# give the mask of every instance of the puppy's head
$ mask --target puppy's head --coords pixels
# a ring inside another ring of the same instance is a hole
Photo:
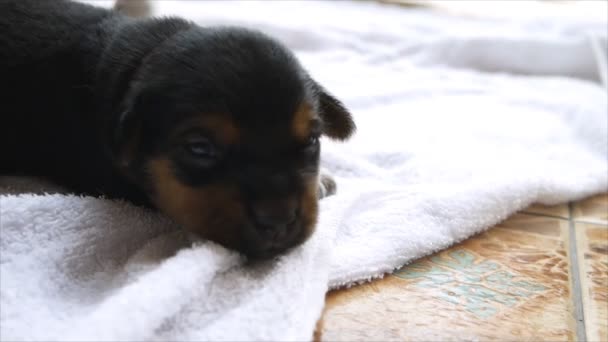
[[[347,139],[355,129],[352,118],[340,102],[309,77],[292,54],[277,42],[259,33],[237,28],[203,29],[194,27],[175,34],[145,57],[130,83],[115,129],[115,151],[117,160],[126,174],[145,191],[156,206],[190,231],[254,257],[269,257],[302,242],[314,231],[318,212],[317,195],[320,143],[318,138],[323,134],[331,138]]]

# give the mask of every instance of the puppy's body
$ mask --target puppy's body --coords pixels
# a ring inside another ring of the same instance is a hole
[[[78,3],[58,1],[16,0],[0,2],[0,73],[4,81],[2,89],[2,117],[0,127],[0,173],[43,176],[66,186],[77,193],[130,199],[140,203],[147,202],[141,190],[131,184],[117,172],[112,158],[103,143],[107,133],[103,131],[114,113],[106,111],[108,105],[104,96],[107,91],[99,82],[103,72],[121,72],[121,70],[100,70],[105,59],[120,58],[107,51],[109,42],[116,33],[129,20],[116,13]],[[117,82],[107,86],[125,89],[126,85]],[[114,51],[119,55],[125,51]]]
[[[255,256],[270,256],[301,242],[312,233],[316,221],[319,159],[318,135],[322,133],[342,140],[351,134],[355,125],[342,105],[310,78],[292,54],[277,42],[259,33],[236,28],[202,28],[179,18],[135,20],[114,12],[68,1],[0,0],[0,74],[3,80],[0,137],[0,174],[43,176],[68,187],[76,193],[126,199],[158,208],[189,229],[207,238]]]

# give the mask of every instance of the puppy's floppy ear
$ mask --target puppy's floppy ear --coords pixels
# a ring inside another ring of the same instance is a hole
[[[128,109],[121,112],[115,123],[113,133],[110,138],[111,142],[112,153],[115,160],[121,167],[128,167],[133,160],[137,150],[140,138],[140,134],[141,124],[137,116],[132,109]]]
[[[313,81],[313,86],[319,102],[319,113],[323,121],[323,134],[324,134],[333,139],[344,140],[350,137],[356,129],[356,126],[350,113],[341,102],[330,94],[319,84]]]
[[[157,87],[146,89],[138,89],[131,94],[123,101],[113,124],[111,138],[113,157],[121,166],[127,166],[134,160],[138,153],[148,151],[154,147],[142,141],[149,137],[159,133],[155,129],[163,125],[155,114],[168,111],[166,101],[162,101],[163,88]]]
[[[111,126],[109,138],[113,159],[122,167],[128,167],[135,158],[140,146],[142,137],[143,123],[142,114],[145,108],[142,108],[143,96],[138,95],[128,99],[121,104],[116,116]]]

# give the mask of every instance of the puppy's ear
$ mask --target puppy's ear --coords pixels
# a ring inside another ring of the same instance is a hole
[[[134,94],[129,94],[120,106],[120,108],[113,124],[111,137],[113,157],[116,162],[122,167],[128,167],[136,158],[141,152],[150,152],[149,149],[154,147],[145,140],[158,133],[157,128],[162,126],[160,119],[156,114],[168,111],[166,101],[162,101],[163,88],[150,88],[145,90],[141,89],[132,90]]]
[[[133,109],[127,109],[120,114],[115,124],[114,131],[111,137],[112,141],[112,150],[115,160],[120,167],[124,168],[128,168],[135,157],[141,136],[141,124],[139,119]]]
[[[315,91],[317,95],[319,103],[319,112],[324,123],[323,135],[324,134],[333,139],[344,140],[350,137],[356,129],[356,126],[350,113],[341,102],[330,94],[321,86],[317,83],[313,81]]]

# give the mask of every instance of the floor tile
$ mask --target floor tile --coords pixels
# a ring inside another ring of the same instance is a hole
[[[554,206],[547,206],[540,204],[534,204],[529,207],[523,210],[523,212],[528,213],[547,216],[562,218],[567,219],[569,218],[569,209],[567,204],[563,204]]]
[[[581,283],[586,335],[588,341],[608,341],[608,227],[599,225],[582,223],[576,223],[575,227],[576,233],[578,260]]]
[[[608,225],[608,194],[601,194],[573,204],[573,220],[580,222],[588,222]]]
[[[512,218],[487,232],[430,257],[424,258],[382,279],[348,289],[330,292],[327,297],[325,311],[315,336],[317,340],[331,341],[396,340],[572,340],[576,338],[575,325],[571,307],[568,253],[568,221],[554,218],[517,214]]]

